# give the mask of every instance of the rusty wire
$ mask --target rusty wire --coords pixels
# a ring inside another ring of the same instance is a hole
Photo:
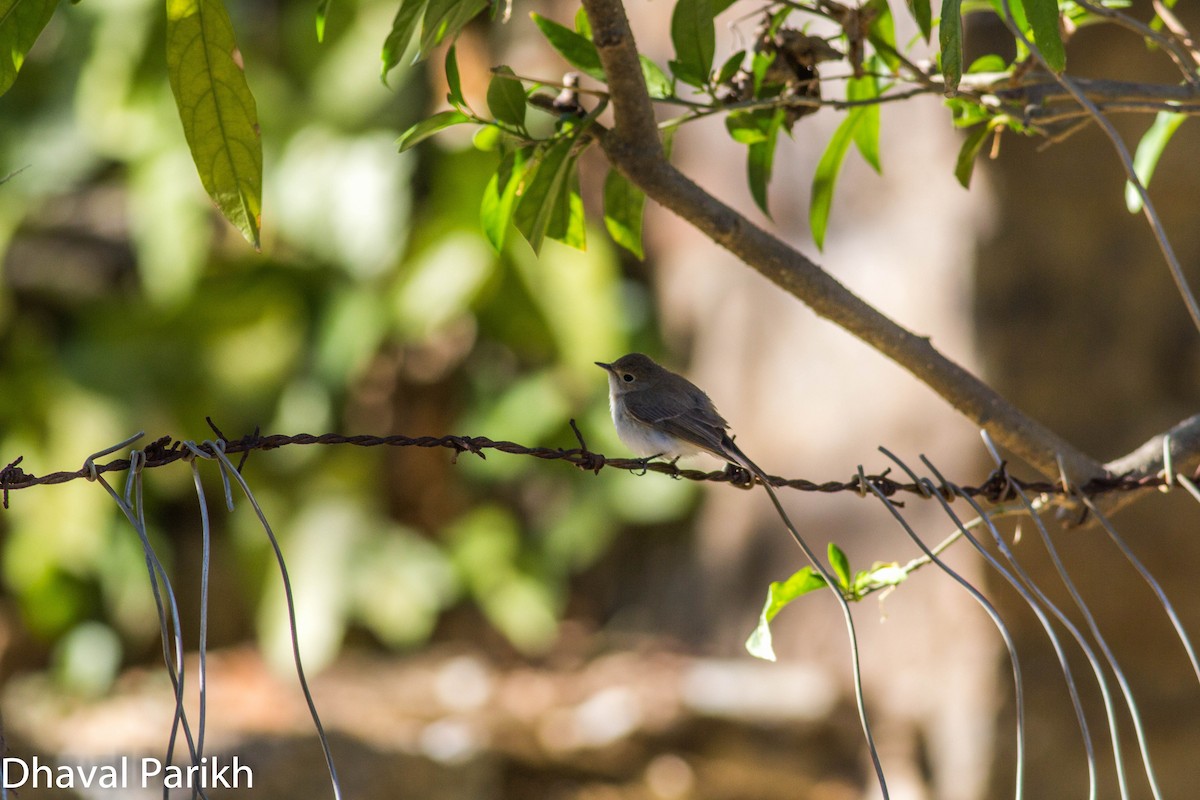
[[[442,448],[454,451],[454,458],[466,452],[484,459],[488,450],[549,460],[561,460],[597,474],[605,467],[642,472],[652,471],[680,479],[733,484],[741,488],[751,488],[756,480],[743,469],[731,466],[717,472],[678,468],[675,462],[634,458],[612,458],[589,450],[575,422],[570,420],[580,447],[572,448],[530,447],[518,443],[479,436],[439,436],[311,434],[261,434],[256,431],[233,441],[225,437],[209,418],[208,423],[224,443],[225,454],[242,454],[239,470],[250,452],[272,450],[291,445],[334,445]],[[1122,491],[1134,491],[1166,485],[1166,477],[1127,475],[1094,477],[1081,486],[1064,487],[1061,481],[1022,480],[1010,475],[1004,461],[979,486],[962,486],[961,492],[996,503],[1014,499],[1017,489],[1028,493],[1058,495],[1068,499],[1075,491],[1088,497]],[[871,486],[888,498],[904,493],[925,497],[926,493],[919,484],[892,479],[889,468],[878,474],[855,473],[847,480],[818,482],[767,475],[773,486],[820,493],[856,492],[861,496],[869,495]],[[20,465],[24,456],[19,456],[0,469],[0,491],[3,508],[7,509],[10,491],[89,478],[93,474],[126,471],[130,466],[130,458],[120,458],[100,464],[40,475],[25,472]],[[209,454],[209,447],[164,435],[145,446],[143,469],[159,467],[187,458],[191,446]],[[954,493],[943,487],[938,490],[947,499],[953,499]],[[1195,479],[1200,480],[1200,468]]]

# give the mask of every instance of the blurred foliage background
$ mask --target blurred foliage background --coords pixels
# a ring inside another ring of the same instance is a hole
[[[0,174],[12,173],[0,189],[0,387],[0,455],[38,474],[69,467],[138,430],[200,440],[210,437],[207,415],[231,438],[253,431],[487,435],[531,445],[574,446],[567,420],[577,417],[591,447],[603,452],[619,449],[607,418],[605,380],[592,361],[657,346],[643,267],[623,260],[602,234],[592,235],[586,254],[549,243],[539,260],[518,237],[498,256],[480,233],[477,203],[497,157],[451,135],[398,155],[395,135],[428,113],[440,93],[424,65],[399,67],[381,84],[377,55],[395,0],[338,0],[319,45],[309,4],[254,2],[229,7],[262,123],[265,168],[262,254],[255,253],[213,210],[191,163],[165,73],[162,4],[147,0],[62,5],[31,53],[14,88],[0,99]],[[397,649],[489,629],[516,651],[535,655],[550,646],[568,602],[568,580],[606,551],[618,527],[679,519],[694,503],[691,485],[612,474],[602,481],[528,459],[463,457],[453,466],[443,451],[293,448],[250,458],[245,473],[282,540],[299,593],[300,637],[310,666],[328,663],[347,639]],[[100,487],[79,483],[19,493],[2,516],[4,583],[24,646],[7,660],[6,670],[49,662],[70,686],[102,691],[124,665],[159,659],[157,618],[136,536]],[[285,610],[266,540],[247,506],[230,516],[217,511],[211,646],[257,637],[276,664],[291,664]],[[195,493],[185,469],[164,469],[147,479],[152,541],[179,577],[185,619],[194,600],[200,535]],[[483,61],[502,30],[476,22],[458,47]],[[208,470],[210,502],[220,503],[215,470]]]

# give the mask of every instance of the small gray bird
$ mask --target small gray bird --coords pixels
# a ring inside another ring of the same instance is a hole
[[[679,457],[703,451],[742,467],[761,478],[764,474],[735,444],[727,432],[728,424],[721,416],[706,393],[685,378],[664,368],[645,355],[633,352],[611,363],[594,362],[608,372],[610,392],[610,410],[619,438],[638,455],[645,457]]]

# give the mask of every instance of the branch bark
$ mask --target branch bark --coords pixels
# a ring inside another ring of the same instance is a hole
[[[994,440],[1048,476],[1059,476],[1059,457],[1070,480],[1077,484],[1107,473],[1155,474],[1162,469],[1161,436],[1130,454],[1104,466],[1011,403],[978,378],[937,350],[928,339],[904,328],[861,299],[807,257],[712,196],[671,165],[662,150],[652,103],[646,89],[632,32],[621,0],[583,0],[608,84],[615,124],[598,135],[609,161],[646,195],[682,218],[824,318],[836,324],[901,365],[976,424],[987,430]],[[1173,440],[1177,469],[1192,468],[1200,461],[1200,415],[1176,426]]]

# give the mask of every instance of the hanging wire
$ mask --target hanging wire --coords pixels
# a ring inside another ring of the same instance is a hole
[[[870,488],[927,558],[966,590],[987,614],[1001,635],[1008,653],[1013,673],[1017,723],[1017,762],[1014,800],[1021,800],[1024,792],[1025,738],[1024,693],[1020,666],[1015,643],[1007,626],[995,608],[978,589],[949,566],[931,549],[924,542],[904,518],[894,503],[873,486]],[[946,512],[956,524],[960,531],[969,536],[965,527],[951,510],[946,502],[933,488],[930,482],[919,479],[900,459],[884,448],[879,449],[896,463],[918,483],[925,486],[928,496],[937,496]]]
[[[882,764],[874,738],[866,707],[863,688],[859,645],[849,601],[844,597],[834,576],[812,549],[790,520],[769,481],[761,471],[755,467],[754,471],[767,492],[777,513],[792,537],[812,565],[823,578],[835,597],[842,612],[848,635],[852,667],[852,675],[856,704],[861,725],[883,799],[888,800],[889,794]]]
[[[84,468],[90,480],[100,483],[116,503],[135,530],[142,545],[153,596],[158,614],[164,661],[172,685],[175,701],[172,724],[164,763],[171,764],[179,731],[182,729],[193,764],[200,764],[184,705],[184,660],[181,626],[177,601],[167,573],[149,540],[145,518],[141,476],[144,453],[139,450],[131,450],[124,496],[119,495],[96,469],[95,459],[138,441],[145,434],[139,433],[109,448],[92,454],[84,461]],[[163,792],[164,800],[169,800],[169,788],[164,784]],[[202,791],[200,797],[207,798]]]
[[[224,440],[206,440],[202,445],[210,449],[221,466],[223,474],[233,478],[242,490],[255,512],[273,550],[280,573],[285,596],[292,649],[298,680],[316,730],[330,777],[335,800],[341,800],[342,792],[329,741],[315,704],[304,670],[301,655],[294,597],[290,578],[279,542],[264,513],[245,479],[229,459],[224,450]]]

